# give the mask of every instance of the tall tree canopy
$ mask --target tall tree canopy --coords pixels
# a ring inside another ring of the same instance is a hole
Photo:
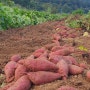
[[[29,9],[40,10],[38,11],[46,10],[46,11],[50,10],[52,14],[53,13],[59,13],[63,12],[68,13],[72,12],[72,11],[80,8],[84,10],[86,12],[88,12],[90,9],[90,0],[10,0],[13,1],[17,4],[21,4],[20,5]],[[1,1],[9,1],[7,0],[0,0]]]

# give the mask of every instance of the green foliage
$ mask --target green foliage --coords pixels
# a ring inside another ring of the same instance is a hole
[[[84,10],[80,9],[78,9],[72,12],[73,15],[78,15],[76,14],[80,15],[83,15],[84,14]]]
[[[82,27],[82,30],[90,32],[90,11],[88,14],[84,14],[83,17],[82,15],[78,23],[80,27],[81,29]]]
[[[59,14],[51,14],[47,12],[41,12],[32,10],[28,10],[24,8],[22,9],[19,7],[13,6],[15,7],[8,6],[4,4],[0,3],[0,30],[5,30],[10,28],[14,28],[21,27],[29,25],[34,25],[47,21],[53,20],[57,20],[65,17],[65,15],[63,16]]]
[[[71,13],[65,21],[66,25],[72,28],[76,28],[80,27],[78,23],[79,20],[76,18],[78,17],[72,14]]]
[[[65,24],[73,28],[81,28],[82,30],[82,31],[86,32],[90,32],[90,12],[86,13],[88,14],[84,14],[80,15],[79,12],[76,16],[76,13],[74,14],[69,15],[65,22],[67,23]],[[75,12],[76,12],[76,11],[75,10]]]
[[[74,20],[72,21],[68,24],[69,27],[74,28],[78,28],[79,27],[77,22],[79,21]]]

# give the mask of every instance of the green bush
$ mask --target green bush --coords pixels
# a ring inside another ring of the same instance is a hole
[[[64,15],[58,14],[51,14],[47,12],[42,12],[30,10],[24,9],[26,8],[21,9],[21,8],[14,5],[13,7],[5,5],[5,4],[0,3],[0,30],[5,30],[10,28],[14,28],[21,27],[29,25],[34,25],[47,21],[60,19],[66,17],[66,15],[62,16]]]
[[[78,9],[72,12],[73,15],[78,15],[76,14],[80,15],[83,15],[84,14],[84,10],[80,9]]]

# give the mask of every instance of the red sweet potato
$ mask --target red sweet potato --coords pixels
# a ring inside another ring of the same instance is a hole
[[[52,47],[51,51],[54,52],[63,48],[63,46],[56,46]]]
[[[89,68],[88,67],[85,63],[80,63],[79,66],[85,69]]]
[[[53,49],[51,48],[55,46],[60,46],[56,44],[58,43],[52,43],[50,44],[45,45],[45,48],[49,50]]]
[[[67,31],[66,32],[65,30],[58,33],[62,36],[67,34]]]
[[[26,58],[27,59],[34,59],[34,55],[31,55]]]
[[[63,56],[57,55],[50,55],[49,58],[50,61],[56,64],[61,60],[63,59]]]
[[[57,44],[54,43],[50,43],[52,44],[46,44],[44,47],[49,50],[51,50],[51,48]]]
[[[63,56],[63,58],[64,60],[69,62],[75,65],[79,65],[78,64],[75,58],[71,56]]]
[[[59,68],[58,72],[62,77],[64,80],[68,77],[69,67],[69,66],[63,59],[61,60],[57,63],[58,68]]]
[[[86,77],[89,82],[90,80],[90,71],[89,69],[86,73]]]
[[[11,82],[14,78],[15,70],[17,67],[17,63],[13,61],[11,61],[7,63],[4,69],[5,74],[6,76],[6,80],[7,82]]]
[[[21,76],[25,75],[25,74],[27,71],[27,69],[24,65],[18,64],[18,66],[16,70],[15,71],[15,80],[18,80]]]
[[[45,49],[45,47],[43,47],[34,51],[37,53],[39,52],[44,53]]]
[[[38,57],[45,52],[45,47],[41,47],[43,48],[38,49],[33,53],[34,57]]]
[[[48,58],[48,51],[46,51],[41,55],[36,59],[47,60]]]
[[[11,61],[15,61],[16,62],[20,60],[21,59],[21,55],[20,55],[16,54],[18,55],[14,55],[11,57]]]
[[[56,46],[52,47],[51,51],[54,52],[58,50],[65,49],[66,48],[70,48],[70,46],[66,44],[63,46]],[[71,46],[71,48],[72,48],[72,47]]]
[[[76,34],[69,34],[69,36],[67,37],[74,38],[76,37]]]
[[[18,61],[19,64],[24,64],[26,59],[20,59],[22,60]],[[28,58],[28,60],[29,60],[29,59]]]
[[[74,48],[70,47],[65,48],[60,50],[54,51],[56,52],[51,52],[50,55],[59,55],[66,56],[74,52]]]
[[[52,40],[52,42],[56,44],[56,46],[60,46],[60,42],[56,40]]]
[[[24,75],[26,76],[23,76],[16,81],[14,85],[13,85],[9,88],[6,90],[29,90],[31,86],[31,83],[29,79],[28,80],[28,76]]]
[[[49,72],[43,71],[39,71],[37,72],[32,72],[28,73],[29,79],[36,85],[38,85],[48,83],[58,79],[61,78],[60,74],[59,73]]]
[[[78,90],[76,88],[69,86],[61,86],[61,87],[56,90]]]
[[[74,65],[69,64],[71,65],[69,65],[69,70],[70,74],[74,75],[79,74],[81,74],[84,70],[84,69],[78,66]]]
[[[31,59],[33,60],[27,60],[29,59],[25,60],[25,61],[24,65],[31,71],[54,71],[58,70],[58,67],[53,63],[47,60],[40,60],[42,59],[38,60],[40,59],[36,60]]]
[[[61,40],[61,36],[59,34],[55,33],[53,36],[53,39],[59,41]]]
[[[33,54],[35,58],[37,58],[43,54],[44,53],[38,52],[34,52]]]

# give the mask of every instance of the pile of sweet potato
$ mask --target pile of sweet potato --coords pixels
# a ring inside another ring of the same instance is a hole
[[[12,56],[10,60],[6,65],[4,69],[4,70],[6,77],[6,82],[9,83],[9,84],[2,88],[0,90],[30,90],[32,84],[37,85],[39,85],[52,82],[58,79],[62,80],[66,80],[69,76],[69,75],[73,75],[82,74],[86,68],[86,65],[82,63],[83,64],[79,64],[73,56],[70,55],[73,53],[74,53],[74,47],[68,46],[67,45],[61,46],[60,46],[59,42],[60,44],[61,36],[60,38],[59,34],[55,34],[53,37],[54,42],[53,43],[50,48],[50,46],[46,46],[39,49],[38,49],[29,56],[23,59],[20,55],[16,55]],[[65,87],[64,86],[58,89],[59,90],[76,90],[75,88],[71,87]],[[89,80],[90,78],[90,71],[88,71],[86,75]]]

